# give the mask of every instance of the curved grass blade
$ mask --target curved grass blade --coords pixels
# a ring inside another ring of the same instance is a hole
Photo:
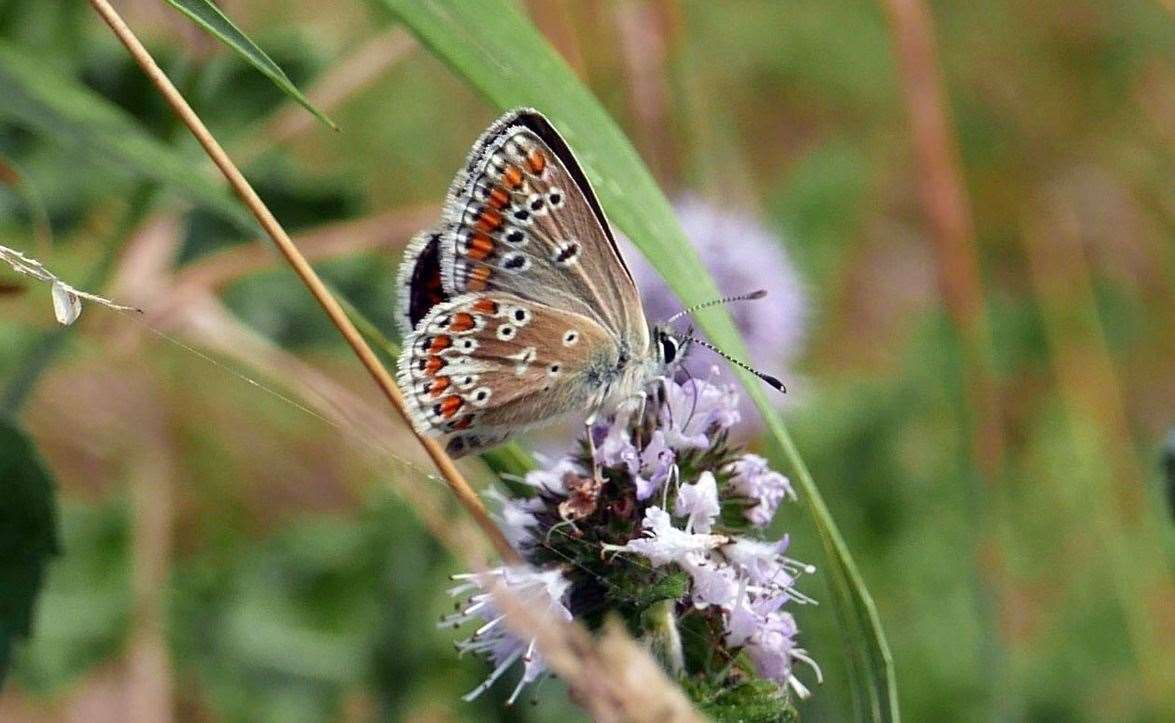
[[[281,90],[305,108],[322,122],[333,130],[338,130],[337,125],[327,116],[309,101],[276,63],[209,0],[167,0],[170,4],[232,49],[268,78]]]
[[[0,116],[52,138],[63,147],[84,156],[97,156],[146,178],[151,179],[188,200],[206,207],[250,234],[257,232],[252,218],[224,187],[195,171],[191,161],[146,133],[130,116],[104,98],[73,80],[56,74],[44,62],[0,41]]]
[[[534,106],[550,117],[572,147],[614,223],[634,241],[685,303],[717,298],[720,294],[678,223],[670,205],[628,140],[583,84],[522,14],[507,0],[380,0],[433,52],[501,109],[522,105]],[[828,564],[824,567],[845,642],[859,717],[876,721],[894,721],[900,718],[891,658],[874,603],[812,477],[760,382],[742,373],[745,388],[763,414],[776,451],[791,469],[822,539]],[[715,343],[739,358],[748,356],[729,315],[720,306],[696,315],[699,324]]]

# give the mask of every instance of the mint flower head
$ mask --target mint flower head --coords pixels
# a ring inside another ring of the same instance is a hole
[[[499,524],[527,562],[528,568],[504,568],[479,576],[466,576],[458,594],[473,593],[468,605],[445,624],[480,623],[477,633],[458,648],[487,656],[494,667],[486,682],[470,695],[478,695],[521,659],[524,672],[509,700],[546,671],[531,642],[507,631],[493,602],[490,582],[502,582],[524,599],[595,630],[611,617],[622,618],[631,632],[645,639],[667,670],[702,707],[736,699],[789,712],[792,698],[809,696],[810,678],[820,681],[820,670],[803,648],[793,610],[815,602],[799,590],[802,578],[816,570],[787,556],[788,538],[770,542],[759,535],[784,501],[796,499],[788,480],[759,457],[745,452],[732,442],[741,421],[739,396],[733,387],[694,377],[685,381],[659,379],[641,410],[624,411],[595,424],[573,450],[527,475],[509,478],[511,493],[497,492]]]

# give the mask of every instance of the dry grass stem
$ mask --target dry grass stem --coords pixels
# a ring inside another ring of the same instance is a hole
[[[931,15],[923,0],[884,0],[896,49],[916,162],[922,203],[937,258],[939,285],[948,311],[961,337],[968,379],[968,392],[976,417],[972,432],[972,454],[988,485],[994,484],[1002,471],[1004,447],[1002,423],[991,365],[991,340],[987,323],[978,256],[974,243],[974,224],[958,161],[957,148],[943,93]]]
[[[367,251],[402,248],[414,233],[437,219],[439,209],[430,205],[404,210],[393,210],[359,219],[324,225],[294,236],[294,241],[309,261],[317,261],[346,256]],[[269,245],[250,243],[225,249],[186,265],[175,278],[177,291],[192,288],[214,292],[247,275],[272,267],[276,259]]]
[[[159,394],[146,394],[140,413],[147,423],[141,426],[132,460],[133,556],[132,585],[134,604],[133,628],[127,657],[128,677],[128,709],[130,723],[167,723],[173,719],[174,691],[174,676],[168,651],[166,594],[173,546],[173,490],[175,482],[174,441],[169,438],[170,421],[165,410],[156,401]]]
[[[66,283],[49,270],[38,260],[27,256],[21,252],[5,246],[0,246],[0,260],[6,263],[16,272],[50,284],[52,301],[56,318],[63,325],[71,325],[81,314],[81,298],[102,305],[117,311],[139,311],[133,307],[117,304],[109,299],[77,289]]]
[[[268,208],[183,97],[158,66],[150,54],[107,0],[91,0],[91,4],[115,34],[224,175],[233,189],[249,209],[338,329],[361,362],[367,369],[385,396],[410,427],[410,420],[404,400],[392,377]],[[480,499],[437,440],[423,435],[415,435],[461,504],[475,520],[504,559],[515,563],[520,559],[489,515]]]
[[[605,624],[603,634],[597,641],[578,623],[563,623],[541,610],[525,604],[502,585],[493,586],[494,600],[506,615],[505,623],[525,639],[533,637],[548,667],[568,683],[571,697],[588,711],[595,721],[630,721],[640,723],[680,723],[704,721],[678,686],[669,680],[647,651],[629,636],[621,623],[613,620]]]

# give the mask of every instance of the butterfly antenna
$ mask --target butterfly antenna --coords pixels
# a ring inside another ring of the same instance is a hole
[[[678,312],[661,323],[670,323],[683,316],[691,314],[699,310],[713,306],[726,304],[733,302],[751,300],[756,300],[764,298],[767,294],[766,290],[761,289],[752,292],[730,296],[699,303],[691,306]]]
[[[735,358],[708,342],[688,335],[685,339],[691,343],[695,343],[706,348],[720,356],[729,362],[753,374],[780,392],[786,393],[787,391],[783,383],[777,378],[773,376],[759,371],[745,363]]]

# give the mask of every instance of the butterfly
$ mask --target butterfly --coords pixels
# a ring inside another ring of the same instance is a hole
[[[666,373],[692,339],[647,321],[637,289],[604,212],[577,160],[552,123],[536,110],[525,108],[506,112],[481,135],[449,189],[440,223],[411,239],[397,278],[400,319],[405,336],[396,374],[416,430],[423,435],[448,436],[447,451],[455,457],[496,446],[514,432],[575,411],[592,418],[640,396],[646,386]]]

